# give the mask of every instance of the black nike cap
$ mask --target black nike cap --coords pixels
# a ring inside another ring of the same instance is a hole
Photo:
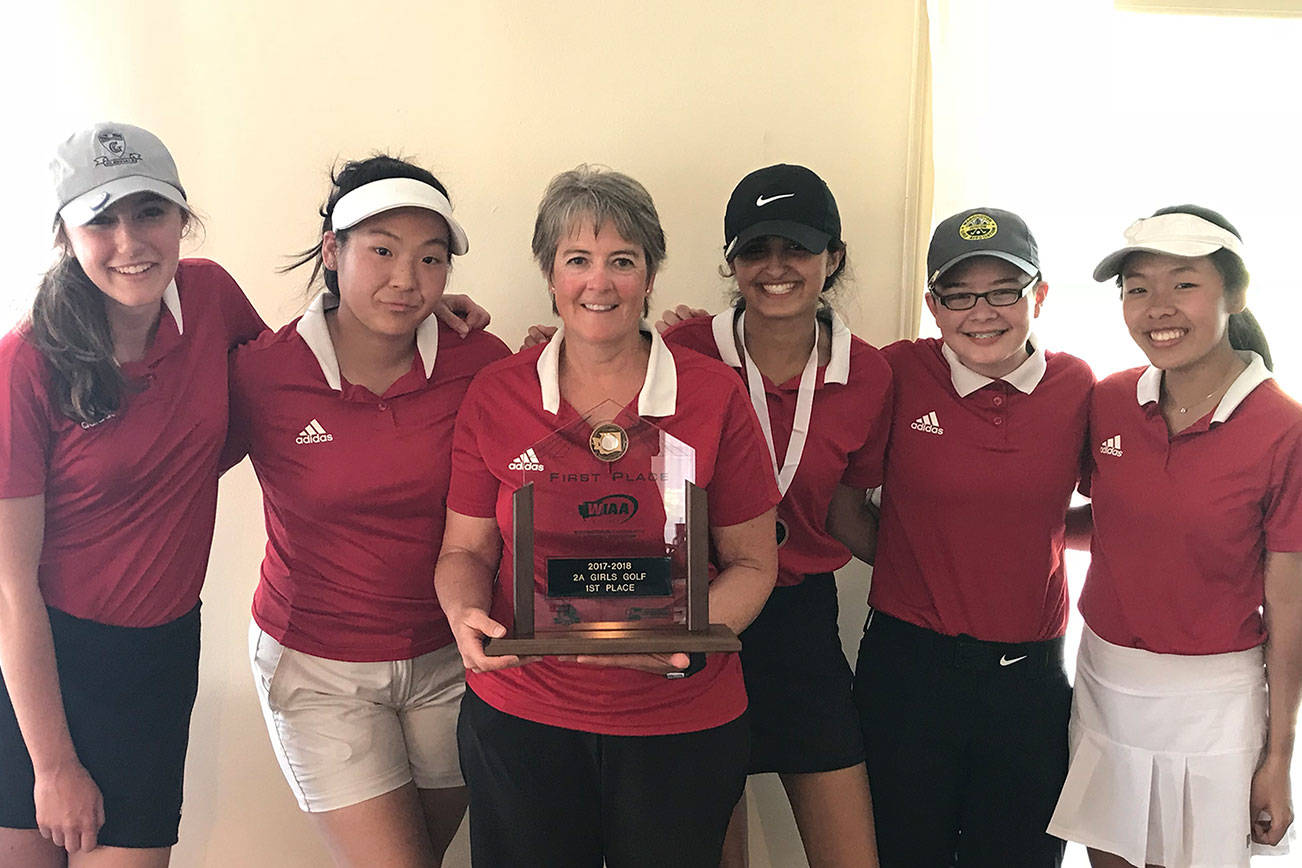
[[[827,184],[812,170],[799,165],[777,164],[751,172],[740,181],[732,193],[725,212],[725,259],[730,260],[744,246],[756,238],[771,235],[790,239],[813,253],[824,252],[832,240],[840,241],[841,223],[835,199]]]

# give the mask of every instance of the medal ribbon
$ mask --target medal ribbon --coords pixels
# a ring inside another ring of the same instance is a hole
[[[801,375],[792,429],[782,466],[778,466],[766,393],[761,374],[746,352],[744,325],[745,311],[736,320],[735,329],[739,331],[738,342],[742,349],[742,361],[745,368],[749,393],[767,445],[780,494],[784,497],[792,482],[802,457],[810,425],[817,367],[818,349],[818,322],[814,323],[814,345]]]

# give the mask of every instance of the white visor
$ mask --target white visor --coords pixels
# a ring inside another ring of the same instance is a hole
[[[452,208],[448,199],[434,187],[421,181],[409,178],[387,178],[368,183],[348,192],[337,200],[331,215],[331,226],[334,231],[346,230],[374,215],[402,207],[415,207],[432,211],[442,216],[448,225],[451,237],[449,247],[451,253],[461,255],[468,251],[468,239],[463,229],[452,215]]]
[[[88,223],[118,200],[135,193],[152,192],[179,205],[185,211],[190,210],[182,191],[163,181],[139,175],[118,178],[102,184],[71,200],[59,210],[58,215],[65,226],[81,226]]]
[[[1131,252],[1149,252],[1182,257],[1196,257],[1209,255],[1219,249],[1225,248],[1243,259],[1242,241],[1231,232],[1197,215],[1185,213],[1171,213],[1137,220],[1123,233],[1127,245],[1105,257],[1095,268],[1093,276],[1096,281],[1105,281],[1118,275],[1125,259]]]

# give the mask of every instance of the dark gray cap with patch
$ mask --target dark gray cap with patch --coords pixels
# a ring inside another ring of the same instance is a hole
[[[1000,209],[982,207],[962,211],[943,220],[935,229],[928,249],[927,260],[928,286],[933,285],[942,274],[959,262],[977,256],[993,256],[1009,262],[1032,277],[1040,271],[1037,244],[1024,220],[1014,213]]]

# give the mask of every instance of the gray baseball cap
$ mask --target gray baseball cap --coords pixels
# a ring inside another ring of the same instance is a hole
[[[960,261],[977,256],[992,256],[1010,262],[1031,277],[1039,272],[1038,247],[1025,221],[1014,213],[1000,209],[982,207],[966,210],[945,219],[935,229],[928,249],[927,260],[928,284],[932,284],[946,271]]]
[[[150,132],[132,125],[113,122],[101,122],[75,133],[60,144],[50,165],[56,204],[56,219],[61,219],[65,225],[83,226],[116,201],[134,193],[153,192],[177,204],[188,211],[188,203],[173,158],[161,141]]]

